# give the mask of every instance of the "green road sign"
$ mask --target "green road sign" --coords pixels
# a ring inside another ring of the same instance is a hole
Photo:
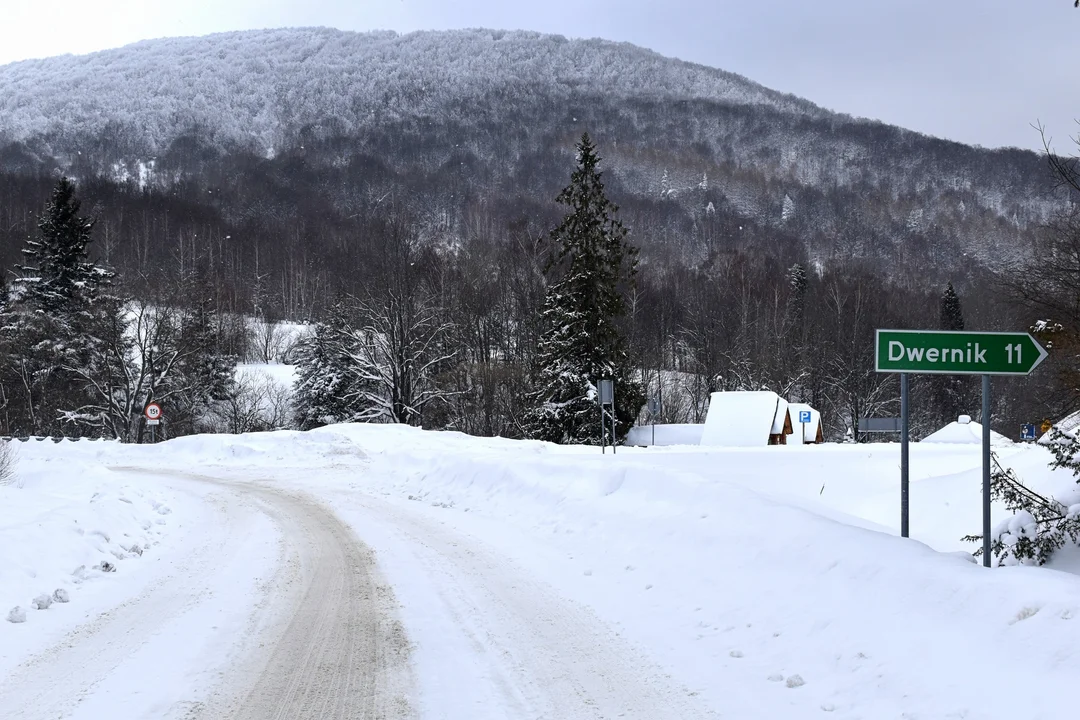
[[[1028,375],[1047,355],[1046,350],[1028,333],[1003,333],[944,331],[877,330],[876,347],[876,371],[882,372],[933,374]]]

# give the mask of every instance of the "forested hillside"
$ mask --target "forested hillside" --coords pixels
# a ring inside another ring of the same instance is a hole
[[[60,172],[75,178],[84,209],[96,220],[92,257],[117,272],[123,292],[144,301],[183,304],[196,286],[221,317],[245,314],[305,321],[325,318],[334,306],[393,307],[386,297],[415,298],[438,328],[446,359],[434,368],[446,400],[431,404],[421,422],[480,433],[521,434],[522,392],[533,373],[551,239],[562,213],[554,200],[574,167],[574,143],[588,130],[601,154],[605,187],[641,256],[625,322],[631,354],[649,377],[678,378],[679,396],[667,403],[669,419],[696,419],[709,389],[765,387],[811,400],[826,411],[832,437],[842,437],[859,414],[895,412],[895,380],[872,373],[872,329],[887,326],[937,327],[942,293],[953,282],[968,329],[1021,329],[1040,317],[1034,305],[1014,302],[1002,289],[1011,272],[1040,256],[1045,228],[1069,203],[1054,187],[1044,158],[1022,150],[974,148],[835,113],[722,71],[677,61],[626,44],[478,30],[404,35],[309,29],[252,32],[146,42],[94,55],[22,62],[0,67],[0,262],[13,271]],[[1061,399],[1047,381],[1035,386],[1012,382],[999,402],[1009,426]],[[929,428],[960,409],[975,410],[969,388],[942,388],[925,382],[922,422]],[[234,332],[225,350],[244,354]]]

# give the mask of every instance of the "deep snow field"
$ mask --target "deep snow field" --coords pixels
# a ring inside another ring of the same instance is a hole
[[[911,540],[899,539],[899,447],[889,444],[734,449],[679,447],[609,451],[427,432],[399,426],[349,425],[299,433],[189,437],[149,447],[83,442],[18,442],[20,485],[0,488],[0,696],[62,637],[105,613],[123,619],[125,602],[177,573],[203,538],[214,538],[222,513],[210,491],[184,475],[194,474],[309,494],[329,507],[371,548],[394,591],[413,651],[415,707],[423,718],[508,717],[486,709],[493,700],[473,678],[484,675],[487,660],[451,628],[480,620],[448,616],[433,590],[439,570],[404,528],[411,519],[441,529],[423,543],[466,544],[477,556],[474,581],[483,588],[486,570],[528,579],[537,592],[571,602],[643,662],[658,665],[689,701],[721,718],[1059,718],[1075,712],[1075,683],[1080,664],[1080,580],[1076,553],[1066,553],[1054,568],[981,568],[960,537],[981,531],[979,446],[912,444]],[[176,627],[128,675],[139,697],[115,685],[95,689],[70,717],[174,717],[159,708],[206,699],[206,686],[229,657],[228,629],[241,627],[271,558],[257,543],[274,544],[274,528],[253,516],[237,523],[222,567],[206,582],[214,613],[193,604],[176,610]],[[1049,453],[1036,445],[997,447],[1000,460],[1037,489],[1059,495],[1076,489],[1072,475],[1048,471]],[[34,597],[65,590],[71,601],[34,610]],[[15,605],[25,609],[25,623],[3,621]],[[174,667],[159,683],[146,667]],[[204,547],[198,562],[213,562],[214,553]],[[995,522],[1008,515],[995,506]]]

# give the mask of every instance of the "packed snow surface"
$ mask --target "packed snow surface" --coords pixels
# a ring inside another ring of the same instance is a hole
[[[64,468],[81,468],[71,487],[118,493],[138,489],[147,499],[134,515],[152,517],[154,501],[185,499],[176,513],[221,554],[218,563],[233,568],[203,579],[216,603],[233,609],[204,619],[213,636],[182,624],[145,642],[136,682],[89,684],[78,717],[175,717],[213,702],[213,687],[230,676],[227,650],[210,656],[184,650],[194,636],[204,649],[227,648],[259,618],[258,591],[244,580],[264,572],[256,545],[289,539],[253,525],[223,544],[218,525],[239,510],[208,511],[223,487],[237,499],[254,492],[251,523],[272,493],[322,502],[371,549],[408,639],[412,684],[409,706],[418,718],[593,717],[598,713],[633,718],[679,717],[860,718],[1055,718],[1072,712],[1075,670],[1080,664],[1080,578],[1072,573],[1076,553],[1065,553],[1054,568],[984,568],[972,562],[963,535],[981,531],[979,446],[919,443],[911,448],[912,539],[900,539],[897,444],[738,448],[620,448],[617,456],[583,448],[425,432],[400,426],[344,425],[315,431],[184,438],[152,447],[65,443],[34,448],[38,480],[4,494],[24,493],[52,529],[44,537],[0,507],[6,556],[28,564],[42,542],[85,563],[82,539],[47,509],[85,506],[78,491],[68,501]],[[70,604],[33,611],[32,599],[63,584],[58,574],[42,582],[22,581],[8,603],[26,608],[25,623],[0,623],[0,654],[11,667],[46,652],[48,642],[35,643],[41,620],[79,605],[81,589],[73,584]],[[1071,474],[1048,471],[1049,453],[1038,445],[999,447],[1000,460],[1041,491],[1063,496],[1077,487]],[[115,592],[118,604],[127,596],[120,576],[154,572],[146,556],[182,551],[167,528],[142,558],[117,559]],[[162,664],[172,669],[171,684],[153,681]],[[995,505],[994,523],[1006,522],[1009,513]],[[0,711],[9,692],[0,671]],[[117,708],[152,708],[155,713],[117,712]],[[98,522],[96,508],[79,520]],[[986,677],[1009,678],[987,688]],[[47,563],[34,565],[43,581]],[[213,673],[201,668],[216,657]]]

